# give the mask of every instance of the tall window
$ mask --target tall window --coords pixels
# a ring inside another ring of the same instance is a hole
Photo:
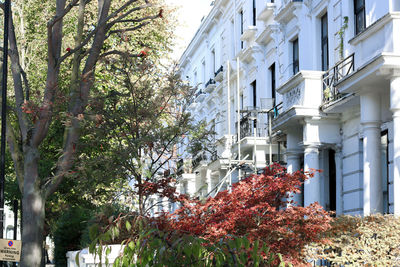
[[[299,47],[298,40],[296,37],[296,39],[292,41],[292,51],[293,69],[293,75],[299,72]]]
[[[355,22],[355,33],[356,35],[361,32],[365,29],[365,0],[354,0],[354,4]]]
[[[205,61],[203,58],[202,65],[202,82],[204,86],[206,82],[206,68]]]
[[[241,10],[239,16],[240,14],[240,36],[243,34],[244,30],[244,21],[243,10]],[[241,49],[243,49],[243,41],[240,41]],[[240,37],[238,38],[240,39]]]
[[[256,87],[256,80],[254,80],[251,84],[252,91],[253,101],[253,107],[256,107],[257,105],[257,100],[256,96],[257,98]]]
[[[214,75],[215,71],[216,62],[215,49],[212,49],[211,54],[211,75]]]
[[[322,57],[321,59],[322,67],[322,71],[324,71],[328,70],[329,66],[329,61],[328,38],[328,18],[326,13],[325,15],[321,17],[321,46],[322,54],[321,52]]]
[[[273,99],[273,104],[275,107],[276,103],[276,88],[275,71],[275,63],[271,65],[269,69],[270,73],[271,81],[271,96]]]
[[[256,26],[256,0],[253,0],[253,16],[252,18],[253,26]]]
[[[234,58],[235,56],[235,42],[236,44],[235,39],[235,33],[234,20],[231,20],[230,25],[230,34],[231,38],[230,42],[231,46],[230,45],[231,53],[231,58]]]
[[[388,131],[386,130],[381,133],[381,154],[382,178],[383,200],[383,212],[386,213],[390,213],[389,204],[389,196],[388,192],[389,182],[388,177],[389,163],[388,152],[389,146],[388,135]]]

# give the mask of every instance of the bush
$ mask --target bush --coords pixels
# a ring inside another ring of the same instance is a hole
[[[226,236],[246,237],[252,242],[259,240],[266,243],[274,253],[281,253],[286,261],[291,262],[297,266],[303,264],[301,252],[305,245],[314,242],[323,242],[322,233],[330,228],[331,217],[318,203],[314,203],[307,207],[298,207],[288,202],[289,194],[298,193],[302,182],[314,174],[299,172],[288,174],[285,169],[277,164],[265,169],[263,174],[250,176],[233,185],[232,192],[224,191],[219,193],[216,197],[207,199],[203,201],[182,198],[182,207],[163,221],[160,215],[158,226],[166,231],[174,231],[202,238],[213,242],[217,242]]]
[[[66,253],[69,251],[78,250],[82,248],[80,245],[82,235],[87,225],[87,220],[91,217],[92,213],[91,211],[83,208],[77,207],[73,207],[69,209],[60,217],[56,223],[54,234],[54,241],[55,247],[54,254],[54,258],[56,266],[67,266]]]
[[[363,265],[372,266],[400,266],[400,219],[390,215],[372,215],[363,218],[350,216],[341,216],[333,220],[331,229],[325,233],[329,243],[324,245],[318,244],[314,244],[308,247],[305,252],[306,257],[314,259],[326,259],[333,264],[359,266]]]
[[[220,266],[293,266],[290,264],[287,265],[283,262],[281,254],[273,254],[264,242],[257,240],[251,243],[247,237],[231,237],[222,238],[217,242],[211,242],[208,240],[193,236],[187,235],[182,235],[175,232],[167,233],[151,227],[151,223],[143,218],[136,221],[134,226],[140,230],[136,232],[135,238],[128,239],[121,243],[124,245],[122,254],[114,263],[113,267],[144,266],[159,266],[180,267],[191,266],[195,267]],[[110,251],[106,245],[102,246],[97,244],[108,243],[113,236],[118,238],[120,232],[127,230],[131,232],[132,226],[129,222],[125,221],[125,225],[119,223],[119,221],[109,228],[108,231],[97,237],[97,241],[92,244],[90,248],[91,253],[95,253],[100,259],[103,254],[107,255]],[[106,265],[108,265],[108,260],[105,261]]]

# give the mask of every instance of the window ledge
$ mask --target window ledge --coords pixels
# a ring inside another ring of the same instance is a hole
[[[400,12],[391,12],[393,13],[388,13],[382,17],[366,28],[351,39],[349,40],[349,44],[354,46],[365,40],[385,26],[389,21],[396,19],[400,19]]]

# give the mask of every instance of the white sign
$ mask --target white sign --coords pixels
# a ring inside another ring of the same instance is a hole
[[[20,261],[21,249],[21,241],[18,240],[0,239],[0,261],[18,262]]]

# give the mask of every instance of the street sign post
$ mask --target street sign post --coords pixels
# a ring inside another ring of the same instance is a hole
[[[0,239],[0,260],[3,261],[14,262],[18,262],[20,261],[21,249],[21,242],[22,241],[18,240]]]

